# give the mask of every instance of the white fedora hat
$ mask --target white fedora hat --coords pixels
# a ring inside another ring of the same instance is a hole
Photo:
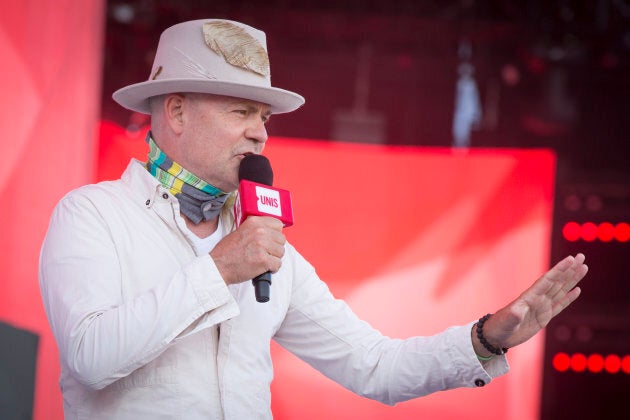
[[[271,86],[269,61],[267,53],[265,33],[259,30],[238,22],[214,19],[204,19],[185,22],[167,28],[160,37],[151,73],[147,81],[127,86],[114,92],[113,99],[125,108],[149,115],[149,98],[167,93],[188,92],[214,94],[248,99],[267,104],[271,107],[272,113],[284,113],[294,111],[306,102],[301,95]]]

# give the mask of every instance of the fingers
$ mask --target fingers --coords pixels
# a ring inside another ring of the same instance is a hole
[[[558,278],[564,277],[566,272],[573,269],[580,264],[583,264],[585,258],[583,254],[580,253],[575,256],[568,256],[563,259],[550,269],[547,275],[549,279],[554,281]]]
[[[585,255],[581,253],[578,253],[575,257],[575,261],[576,261],[581,264],[584,263],[585,259]]]
[[[525,342],[548,324],[550,320],[570,305],[580,296],[581,290],[577,285],[587,273],[588,268],[584,262],[585,258],[583,254],[579,254],[564,258],[542,276],[529,288],[510,304],[496,312],[489,321],[494,320],[490,325],[488,332],[498,343],[508,347]]]
[[[210,253],[220,273],[228,284],[241,282],[249,280],[258,275],[268,271],[275,273],[280,269],[285,251],[286,239],[282,232],[283,225],[281,221],[270,217],[250,217],[234,231],[221,240]]]
[[[578,298],[581,293],[580,287],[575,287],[568,292],[564,294],[552,307],[552,318],[559,314],[561,312],[567,307],[574,301]]]
[[[277,266],[277,260],[281,259],[284,255],[286,239],[282,231],[283,223],[276,219],[268,217],[260,217],[254,218],[250,217],[251,221],[244,229],[249,229],[253,231],[250,233],[248,246],[250,250],[256,251],[260,252],[259,258],[264,259],[271,257],[269,261],[274,262]],[[270,269],[269,271],[275,271]]]
[[[541,292],[546,294],[552,296],[562,291],[566,292],[574,287],[585,275],[588,269],[584,263],[585,259],[584,255],[580,253],[575,256],[568,256],[559,262],[546,273],[543,276],[540,280],[543,283]]]
[[[584,277],[588,271],[588,266],[584,264],[585,258],[584,254],[579,253],[574,258],[568,257],[571,263],[569,267],[554,278],[558,288],[555,294],[551,295],[554,297],[559,296],[560,298],[575,287]]]
[[[560,261],[540,278],[528,289],[521,295],[521,299],[531,303],[541,299],[550,303],[549,309],[554,310],[558,304],[558,312],[567,306],[579,296],[580,291],[571,292],[587,273],[588,267],[584,264],[585,258],[583,254],[578,254],[575,256],[569,256]]]
[[[552,318],[558,314],[578,298],[581,293],[581,289],[577,285],[584,277],[588,271],[588,267],[585,263],[585,256],[579,252],[575,257],[569,256],[556,265],[549,273],[549,278],[551,285],[547,295],[551,300]]]
[[[285,249],[284,245],[286,241],[284,235],[280,232],[271,231],[273,232],[267,232],[266,235],[259,239],[261,240],[253,245],[257,246],[260,253],[260,263],[266,266],[268,271],[275,273],[280,269],[283,255],[284,257]]]

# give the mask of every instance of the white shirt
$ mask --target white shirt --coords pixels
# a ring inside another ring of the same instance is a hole
[[[270,419],[270,385],[273,373],[269,342],[272,338],[325,375],[358,394],[390,404],[445,389],[478,386],[507,371],[505,357],[497,357],[482,367],[474,353],[470,337],[471,325],[451,328],[436,336],[411,338],[406,340],[388,339],[356,317],[343,301],[335,300],[310,264],[288,243],[280,271],[273,276],[272,299],[264,305],[255,301],[251,281],[227,287],[207,250],[199,253],[180,214],[177,200],[136,161],[132,161],[120,180],[85,186],[66,195],[55,208],[40,257],[40,286],[45,309],[59,348],[65,419]],[[226,235],[232,221],[223,221],[219,236]]]

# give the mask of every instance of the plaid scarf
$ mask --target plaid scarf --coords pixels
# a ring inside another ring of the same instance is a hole
[[[165,153],[160,150],[150,132],[146,135],[149,146],[148,160],[146,166],[148,171],[167,189],[178,199],[180,206],[180,211],[195,224],[212,219],[218,216],[229,195],[200,179],[169,158]]]

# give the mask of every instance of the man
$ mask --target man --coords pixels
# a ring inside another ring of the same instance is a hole
[[[245,155],[261,153],[267,139],[265,124],[271,114],[290,112],[303,104],[303,97],[271,86],[264,33],[240,23],[220,20],[200,20],[174,25],[162,34],[149,80],[116,91],[113,98],[127,108],[151,114],[150,150],[147,164],[132,160],[120,180],[82,187],[63,198],[54,211],[41,254],[40,285],[45,308],[59,348],[65,417],[71,419],[227,418],[232,419],[271,418],[269,386],[273,376],[269,345],[271,338],[332,379],[357,393],[390,404],[447,388],[482,386],[508,370],[504,352],[532,337],[556,315],[577,298],[581,290],[575,286],[588,271],[582,254],[564,259],[509,305],[476,323],[455,327],[435,336],[393,340],[385,337],[357,318],[343,302],[334,299],[309,263],[283,238],[281,221],[267,217],[251,217],[235,229],[229,203],[237,186],[239,165]],[[256,303],[249,279],[269,270],[274,273],[273,298],[265,304]]]

